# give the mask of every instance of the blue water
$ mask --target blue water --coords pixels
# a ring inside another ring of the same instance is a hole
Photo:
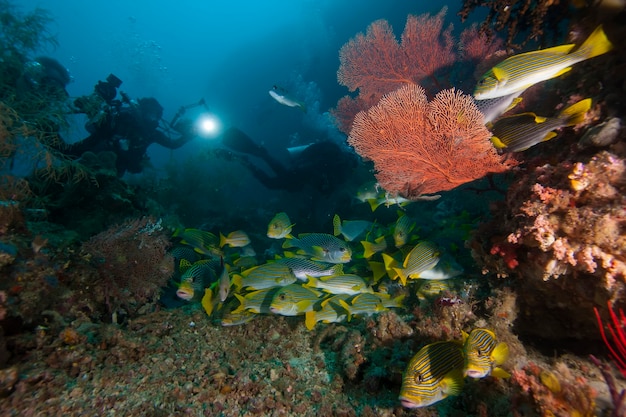
[[[344,140],[330,124],[326,113],[348,90],[337,83],[336,74],[339,65],[338,52],[342,45],[377,19],[388,19],[399,37],[408,14],[437,13],[445,3],[449,6],[447,20],[460,30],[460,19],[454,14],[460,9],[460,2],[412,2],[404,0],[240,1],[142,1],[22,0],[19,4],[25,12],[39,6],[49,11],[54,21],[50,27],[60,43],[58,48],[41,52],[57,59],[70,70],[73,80],[67,89],[72,97],[90,94],[95,83],[112,72],[123,81],[121,89],[133,98],[153,96],[165,107],[164,118],[169,121],[180,106],[196,102],[203,97],[225,127],[235,125],[269,148],[283,148],[293,142],[307,143],[321,139]],[[275,84],[304,95],[310,108],[306,115],[275,103],[267,93]],[[173,153],[154,144],[150,149],[151,162],[158,168],[173,157],[182,162],[205,145],[197,140]],[[84,120],[77,118],[65,136],[68,141],[80,140],[84,135]]]

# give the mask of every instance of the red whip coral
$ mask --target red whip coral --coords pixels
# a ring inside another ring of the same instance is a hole
[[[616,313],[612,308],[610,302],[607,302],[609,314],[611,319],[606,326],[613,339],[613,343],[610,342],[606,332],[604,323],[597,308],[594,306],[594,310],[602,338],[611,353],[611,355],[621,374],[626,378],[626,317],[621,309]]]
[[[482,123],[482,115],[470,97],[455,89],[440,91],[432,102],[428,102],[424,89],[414,84],[410,84],[384,96],[377,105],[356,115],[348,141],[362,157],[370,159],[374,162],[378,181],[387,192],[409,198],[416,198],[423,194],[449,190],[482,177],[488,173],[504,172],[514,164],[499,156],[489,141],[490,134]]]

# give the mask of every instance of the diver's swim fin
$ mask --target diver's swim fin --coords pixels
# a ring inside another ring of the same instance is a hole
[[[249,154],[263,158],[267,155],[267,150],[260,145],[256,144],[250,137],[240,130],[232,126],[231,128],[227,129],[222,136],[222,143],[226,146],[235,151]]]

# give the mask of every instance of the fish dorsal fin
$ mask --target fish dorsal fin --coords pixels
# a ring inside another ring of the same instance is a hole
[[[333,232],[334,236],[337,236],[341,234],[341,228],[342,230],[341,224],[341,220],[338,214],[335,214],[333,218]]]
[[[530,55],[541,53],[540,54],[550,53],[562,55],[566,55],[570,53],[575,46],[575,44],[563,44],[565,45],[560,45],[552,47],[524,53]]]
[[[179,263],[179,270],[181,274],[184,274],[192,265],[192,263],[186,259],[181,259]]]
[[[509,79],[508,73],[504,70],[500,68],[496,67],[495,66],[492,70],[495,77],[498,81],[499,82],[505,82]]]

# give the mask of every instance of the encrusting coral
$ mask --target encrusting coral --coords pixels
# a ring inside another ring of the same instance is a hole
[[[626,164],[623,150],[617,145],[612,151],[602,151],[585,161],[563,161],[556,165],[545,164],[537,167],[514,183],[508,191],[506,201],[494,208],[494,219],[481,227],[470,244],[474,255],[484,266],[484,271],[515,278],[513,285],[518,291],[525,318],[518,323],[522,331],[553,339],[578,338],[599,339],[592,313],[594,305],[605,305],[608,299],[622,306],[624,301],[620,296],[626,288]],[[535,326],[540,320],[543,326]]]

